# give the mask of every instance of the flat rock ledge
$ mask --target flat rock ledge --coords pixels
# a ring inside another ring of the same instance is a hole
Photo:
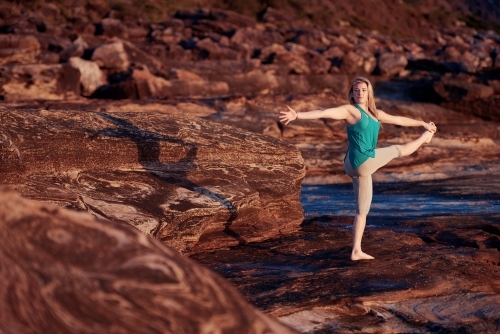
[[[0,135],[0,183],[30,198],[77,210],[82,210],[113,221],[127,223],[185,254],[259,241],[296,231],[304,218],[300,198],[300,187],[305,174],[304,162],[298,150],[291,145],[274,138],[197,118],[144,112],[120,112],[114,113],[59,110],[1,110],[0,120],[3,125]]]
[[[179,253],[129,226],[93,217],[86,213],[79,213],[38,202],[24,199],[16,193],[0,190],[0,311],[0,333],[174,333],[178,334],[217,333],[296,333],[248,304],[234,287],[218,275],[186,258]]]

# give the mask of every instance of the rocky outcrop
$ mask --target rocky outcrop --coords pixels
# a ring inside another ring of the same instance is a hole
[[[3,283],[0,288],[0,331],[8,333],[117,333],[152,332],[196,334],[205,332],[236,333],[274,333],[279,334],[296,332],[250,306],[232,285],[216,274],[134,229],[127,226],[33,201],[29,201],[12,192],[0,191],[0,278]]]
[[[295,231],[303,218],[302,208],[299,201],[300,185],[305,173],[302,157],[294,147],[273,138],[196,118],[144,112],[122,113],[55,111],[20,111],[6,110],[0,112],[2,124],[2,145],[0,169],[0,182],[11,186],[25,196],[79,210],[84,210],[108,219],[129,224],[184,253],[190,253],[266,239],[270,237]]]

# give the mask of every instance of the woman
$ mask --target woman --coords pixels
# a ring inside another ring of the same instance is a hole
[[[353,246],[351,256],[351,260],[362,260],[375,259],[361,250],[361,242],[366,223],[366,218],[370,208],[372,197],[372,180],[371,176],[375,171],[395,158],[412,154],[422,145],[430,142],[437,127],[431,122],[427,123],[409,118],[389,115],[381,110],[376,109],[372,85],[369,80],[363,77],[359,77],[354,79],[347,93],[349,104],[323,110],[316,110],[298,113],[287,105],[287,111],[281,111],[280,120],[286,125],[293,120],[302,119],[331,118],[337,120],[343,120],[346,124],[349,146],[344,163],[345,172],[352,178],[357,208],[353,226]],[[403,126],[422,126],[426,130],[418,139],[403,145],[394,145],[389,147],[376,149],[379,131],[381,122]]]

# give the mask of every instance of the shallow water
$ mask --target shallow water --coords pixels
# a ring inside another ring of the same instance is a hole
[[[370,212],[370,216],[385,216],[418,217],[434,215],[463,215],[493,213],[500,213],[500,201],[497,199],[477,199],[443,196],[427,194],[393,194],[377,193],[376,185]],[[306,218],[325,215],[338,215],[353,216],[355,212],[355,207],[354,194],[351,185],[322,185],[318,186],[302,186],[301,200]]]

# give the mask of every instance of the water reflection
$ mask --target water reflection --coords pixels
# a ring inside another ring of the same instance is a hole
[[[428,194],[381,194],[374,191],[374,195],[370,212],[370,216],[400,216],[409,217],[435,215],[459,215],[493,213],[500,212],[500,201],[496,200],[485,200],[453,198]],[[304,208],[306,218],[324,215],[334,215],[353,216],[355,212],[355,205],[353,191],[351,185],[324,185],[320,186],[302,186],[301,201]]]

